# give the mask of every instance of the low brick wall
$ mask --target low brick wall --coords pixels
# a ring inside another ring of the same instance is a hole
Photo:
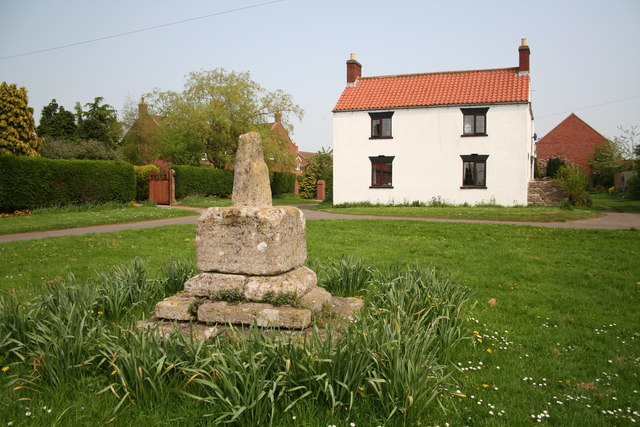
[[[554,180],[548,179],[543,180],[537,180],[529,181],[528,186],[528,205],[555,206],[561,205],[568,197],[567,193],[555,184]]]

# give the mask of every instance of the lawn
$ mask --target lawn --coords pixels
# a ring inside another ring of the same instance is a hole
[[[458,348],[449,365],[456,367],[446,389],[439,389],[442,410],[434,401],[421,419],[422,425],[521,425],[536,421],[565,425],[623,425],[640,420],[640,316],[637,310],[640,298],[640,231],[577,230],[504,225],[456,224],[403,221],[362,220],[358,221],[311,221],[307,222],[309,264],[318,270],[321,281],[334,292],[325,267],[330,260],[347,258],[345,278],[354,276],[358,266],[386,271],[398,263],[433,266],[472,292],[464,319],[465,344]],[[147,264],[148,277],[161,278],[163,266],[175,259],[194,260],[194,226],[185,225],[151,229],[0,244],[2,289],[22,289],[24,299],[62,284],[62,278],[72,272],[80,279],[97,279],[96,271],[112,269],[116,264],[127,264],[137,255]],[[34,393],[24,389],[16,394],[34,399],[30,402],[12,400],[9,387],[0,388],[0,420],[45,425],[112,421],[113,425],[190,425],[206,423],[200,417],[210,411],[210,404],[189,399],[159,400],[155,405],[126,403],[115,411],[122,394],[121,385],[109,391],[109,383],[97,376],[84,376],[80,382],[66,382],[56,388],[43,381],[32,385],[42,392]],[[302,399],[285,413],[277,409],[274,425],[372,425],[384,423],[384,405],[373,398],[369,386],[358,392],[352,411],[337,409],[333,413],[325,401]],[[395,417],[387,425],[399,425],[402,420]],[[19,367],[15,366],[0,375],[8,375]],[[95,392],[108,388],[96,397]]]
[[[601,193],[593,193],[591,196],[594,206],[601,209],[611,210],[624,213],[640,213],[640,200],[631,200],[615,194]]]
[[[107,203],[100,205],[83,205],[36,209],[31,212],[23,211],[19,214],[15,215],[0,217],[0,234],[9,234],[61,229],[118,223],[124,223],[196,215],[196,212],[182,209],[166,209],[153,206],[134,206],[130,204],[114,203]]]
[[[178,202],[178,205],[206,208],[211,207],[220,207],[231,206],[231,199],[229,198],[206,197],[200,196],[189,196],[182,199]],[[319,202],[316,200],[303,199],[302,197],[291,194],[280,194],[273,197],[272,201],[274,206],[285,205],[314,204]]]
[[[536,222],[561,222],[587,218],[602,215],[602,211],[597,209],[583,208],[572,208],[529,206],[506,207],[493,205],[485,206],[451,206],[447,205],[415,206],[400,205],[396,206],[382,205],[372,205],[364,203],[358,204],[337,205],[323,204],[314,209],[333,213],[359,215],[389,216],[411,218],[439,218],[484,220]]]

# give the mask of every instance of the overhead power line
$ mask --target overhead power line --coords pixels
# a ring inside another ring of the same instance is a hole
[[[162,28],[189,22],[241,11],[264,6],[275,3],[285,1],[283,0],[273,0],[270,1],[243,7],[221,11],[214,13],[186,19],[149,27],[97,38],[93,39],[76,42],[54,47],[37,50],[8,56],[0,57],[0,60],[8,59],[25,56],[37,54],[50,51],[62,49],[109,39],[126,36],[133,34]]]
[[[635,96],[629,97],[611,101],[593,105],[577,108],[571,110],[560,112],[542,115],[543,116],[537,116],[536,119],[544,118],[557,115],[570,113],[576,111],[592,108],[598,107],[625,101],[633,99],[640,98],[640,94]]]

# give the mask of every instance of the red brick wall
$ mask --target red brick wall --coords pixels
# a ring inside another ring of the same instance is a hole
[[[592,173],[587,163],[588,158],[593,154],[594,146],[605,142],[607,139],[592,128],[574,114],[571,115],[539,141],[536,145],[537,156],[541,164],[546,164],[546,160],[550,158],[558,158],[565,159],[569,162],[581,166],[588,174]]]

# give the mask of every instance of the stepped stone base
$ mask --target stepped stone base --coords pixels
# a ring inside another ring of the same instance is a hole
[[[287,293],[301,297],[308,293],[317,283],[316,273],[306,267],[299,267],[285,273],[272,276],[253,276],[237,274],[211,273],[207,272],[198,274],[187,281],[184,286],[185,292],[192,295],[202,297],[218,297],[225,293],[232,292],[243,296],[245,300],[258,302],[264,300],[268,296],[275,296]]]
[[[291,329],[306,329],[312,324],[313,316],[319,313],[326,308],[340,317],[351,320],[357,311],[363,307],[363,300],[356,298],[335,297],[322,288],[315,287],[300,299],[301,308],[288,306],[276,306],[269,304],[252,302],[230,303],[222,301],[213,301],[185,293],[181,293],[167,298],[156,305],[155,316],[160,320],[186,322],[195,322],[199,325],[212,324],[256,325],[262,327],[267,327]],[[206,332],[202,331],[198,333],[207,335],[204,339],[216,335],[211,331]],[[161,331],[166,334],[167,330]]]

